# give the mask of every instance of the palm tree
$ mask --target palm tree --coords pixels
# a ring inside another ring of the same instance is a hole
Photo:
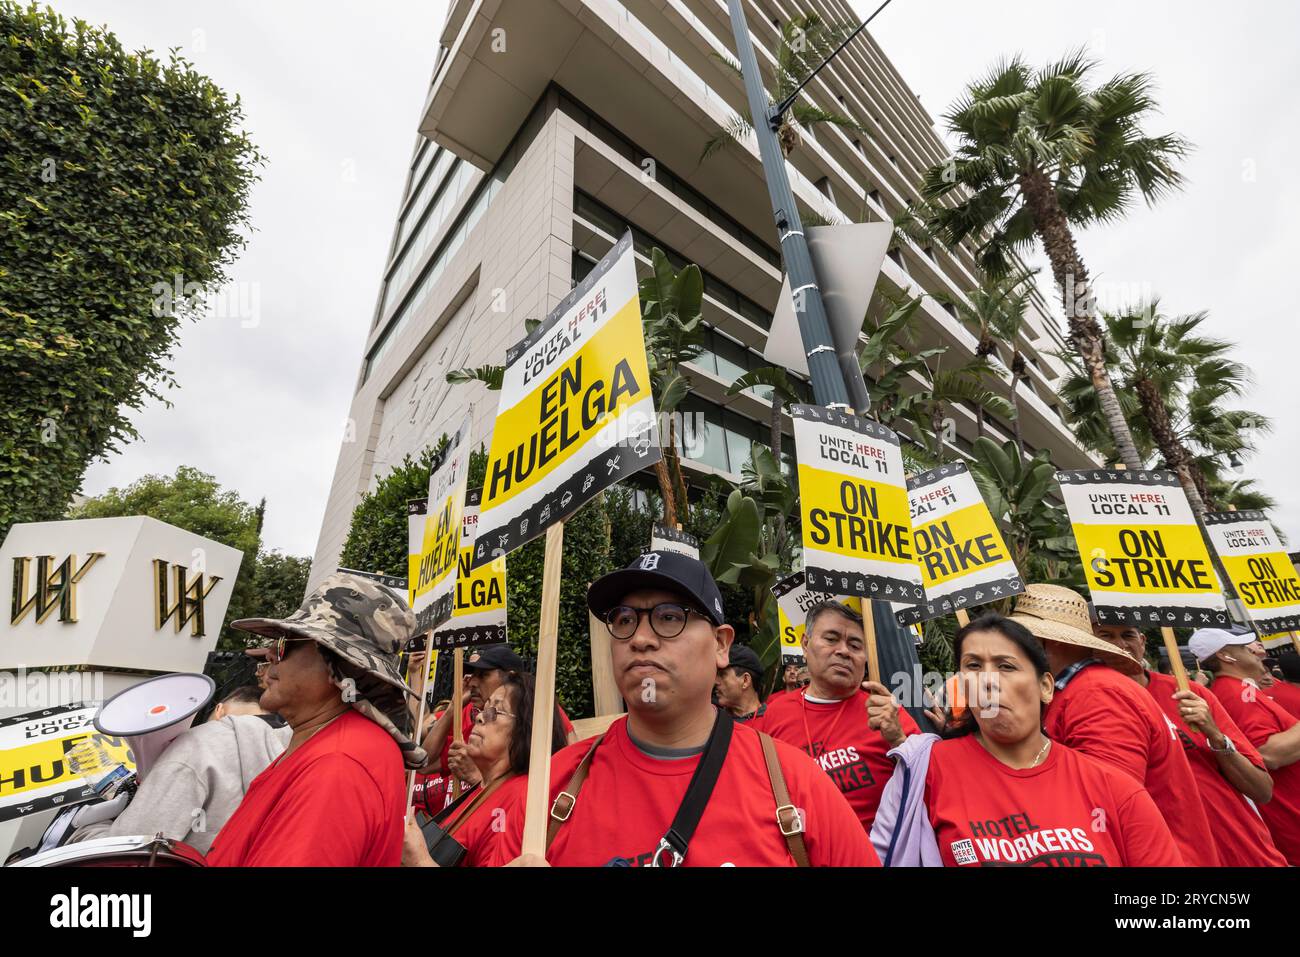
[[[782,101],[834,50],[847,34],[847,29],[841,25],[829,24],[814,12],[789,18],[783,25],[775,54],[776,63],[774,88],[768,91],[769,106]],[[796,100],[782,117],[776,135],[784,156],[788,157],[801,143],[800,129],[811,130],[820,125],[832,125],[853,130],[861,129],[859,124],[850,118],[834,112],[824,110],[804,100]],[[706,142],[701,154],[701,161],[746,139],[752,132],[752,117],[734,113],[721,131]],[[718,55],[719,59],[740,76],[740,65],[729,56]]]
[[[1087,82],[1096,64],[1079,51],[1035,73],[1018,57],[997,63],[987,76],[969,86],[966,95],[945,117],[948,128],[960,141],[954,157],[926,171],[921,191],[930,205],[928,220],[933,231],[950,248],[971,239],[984,272],[994,276],[1008,275],[1036,237],[1047,255],[1065,307],[1071,341],[1098,396],[1098,403],[1120,459],[1131,468],[1140,467],[1140,456],[1106,366],[1102,335],[1087,269],[1076,247],[1074,232],[1079,227],[1118,220],[1139,194],[1148,204],[1181,185],[1182,177],[1172,164],[1189,150],[1185,140],[1174,134],[1145,136],[1140,125],[1155,109],[1150,76],[1142,73],[1123,74],[1090,88]]]
[[[1198,334],[1208,315],[1204,311],[1170,318],[1160,313],[1158,298],[1123,312],[1103,315],[1107,336],[1107,363],[1122,394],[1127,398],[1136,446],[1143,463],[1158,454],[1165,466],[1176,473],[1194,511],[1199,515],[1215,504],[1206,479],[1207,470],[1218,471],[1224,461],[1251,450],[1250,428],[1267,431],[1268,419],[1254,412],[1224,408],[1223,402],[1241,397],[1250,379],[1245,366],[1228,358],[1232,344]],[[1070,419],[1081,441],[1106,454],[1111,452],[1091,383],[1076,365],[1060,387]]]
[[[781,461],[783,437],[782,428],[782,414],[788,405],[799,402],[801,398],[784,368],[769,366],[756,369],[742,375],[727,388],[726,395],[735,395],[752,388],[758,396],[771,400],[769,428],[770,432],[769,446],[774,459],[779,465]]]
[[[917,447],[903,446],[904,459],[910,471],[926,468],[946,460],[945,442],[948,406],[963,403],[1012,420],[1016,412],[1008,400],[983,386],[982,379],[988,368],[980,360],[949,369],[941,368],[948,347],[913,350],[910,344],[912,325],[923,298],[919,296],[905,302],[886,298],[890,311],[877,322],[868,319],[863,325],[868,337],[858,358],[872,403],[871,414],[878,421],[910,436]]]
[[[1026,362],[1020,350],[1019,338],[1032,293],[1034,272],[1019,271],[1005,277],[989,280],[967,293],[965,300],[944,296],[940,298],[953,306],[959,320],[976,334],[978,339],[975,355],[977,360],[990,363],[1001,358],[998,347],[999,340],[1009,345],[1012,355],[1007,367],[1010,373],[1010,402],[1015,414],[1012,421],[1015,445],[1023,458],[1024,451],[1018,408],[1018,384],[1025,376]],[[984,407],[977,406],[978,433],[984,435]]]

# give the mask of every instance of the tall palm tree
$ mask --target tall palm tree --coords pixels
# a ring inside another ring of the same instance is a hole
[[[1004,277],[988,279],[980,286],[968,292],[964,301],[947,295],[941,298],[952,305],[960,321],[975,333],[978,339],[975,355],[978,361],[989,363],[1002,360],[998,347],[999,341],[1007,344],[1012,353],[1007,366],[1010,375],[1010,402],[1015,414],[1012,423],[1016,448],[1024,457],[1024,446],[1019,418],[1018,383],[1024,378],[1026,367],[1025,359],[1020,350],[1019,338],[1032,293],[1033,272],[1019,271]],[[981,436],[984,430],[984,407],[977,406],[978,431]]]
[[[980,264],[989,275],[1005,276],[1037,237],[1047,255],[1064,304],[1072,344],[1088,374],[1120,459],[1131,468],[1139,468],[1140,456],[1105,363],[1102,334],[1088,272],[1075,243],[1076,228],[1118,220],[1139,194],[1148,204],[1182,184],[1173,162],[1187,152],[1188,144],[1178,135],[1146,136],[1140,125],[1155,109],[1150,76],[1140,73],[1119,75],[1091,88],[1088,83],[1095,64],[1079,50],[1035,73],[1018,57],[998,62],[986,77],[970,85],[965,96],[944,116],[948,127],[960,140],[954,157],[927,170],[922,184],[932,230],[950,247],[973,240]]]
[[[792,17],[781,26],[781,35],[774,55],[776,62],[774,87],[767,91],[769,106],[782,101],[834,50],[847,34],[846,26],[828,23],[814,12]],[[820,108],[804,100],[796,100],[783,116],[776,135],[784,156],[788,157],[801,143],[800,129],[813,130],[818,126],[831,125],[854,130],[862,128],[857,122],[847,116]],[[706,142],[701,154],[702,161],[748,137],[752,131],[752,117],[734,113],[722,130]],[[738,75],[743,71],[732,57],[719,55],[719,59]]]
[[[1143,462],[1158,454],[1165,466],[1176,473],[1196,514],[1215,504],[1205,477],[1208,468],[1217,471],[1225,461],[1251,450],[1250,424],[1258,431],[1268,430],[1268,419],[1253,412],[1225,408],[1223,403],[1243,396],[1250,378],[1244,366],[1228,358],[1232,344],[1198,334],[1208,315],[1204,311],[1171,318],[1160,313],[1158,298],[1121,313],[1103,315],[1107,336],[1107,360],[1117,386],[1127,396],[1136,444]],[[1077,365],[1060,387],[1067,406],[1067,414],[1081,440],[1104,453],[1110,452],[1092,385]]]
[[[759,368],[743,374],[730,385],[725,393],[730,397],[751,388],[761,397],[771,400],[769,427],[769,445],[774,460],[779,464],[781,460],[783,440],[782,425],[782,414],[788,405],[799,402],[801,398],[784,368],[769,366]]]

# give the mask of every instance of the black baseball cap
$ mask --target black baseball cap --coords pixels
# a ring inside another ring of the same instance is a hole
[[[728,666],[743,671],[747,671],[752,675],[755,689],[760,685],[764,670],[758,655],[748,646],[733,642],[730,648]]]
[[[525,668],[523,660],[505,644],[494,644],[473,649],[463,666],[466,670],[485,671],[497,669],[509,671],[523,672]]]
[[[594,615],[603,620],[610,609],[620,604],[626,595],[637,590],[656,589],[671,591],[689,599],[715,626],[723,624],[724,614],[720,591],[706,565],[699,560],[680,553],[668,551],[649,551],[637,557],[624,568],[604,575],[591,585],[587,595],[589,608]]]

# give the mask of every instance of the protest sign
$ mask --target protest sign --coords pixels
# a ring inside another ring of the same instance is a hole
[[[435,630],[431,645],[436,649],[460,648],[506,641],[507,628],[505,555],[485,565],[471,570],[472,555],[478,521],[481,490],[474,489],[467,492],[462,518],[458,573],[455,585],[455,600],[451,618]]]
[[[1225,604],[1206,544],[1175,474],[1166,471],[1106,470],[1066,470],[1056,474],[1070,520],[1099,622],[1103,624],[1130,624],[1140,626],[1226,627],[1229,623]]]
[[[450,618],[454,607],[463,514],[468,470],[470,419],[466,418],[435,464],[431,473],[418,562],[410,579],[413,597],[412,608],[416,615],[418,629],[422,632],[435,628]]]
[[[1235,587],[1258,634],[1264,638],[1300,628],[1300,580],[1274,528],[1261,510],[1205,514],[1204,519],[1209,537],[1227,575]]]
[[[462,517],[466,495],[471,417],[467,415],[459,428],[433,464],[422,523],[418,511],[408,505],[408,538],[419,528],[419,559],[409,571],[409,581],[418,632],[426,635],[424,650],[430,669],[435,668],[433,640],[434,630],[450,618],[454,609],[461,539],[464,533]],[[427,683],[433,671],[426,678],[426,693],[420,695],[414,727],[422,730],[427,700]],[[406,819],[410,821],[416,774],[413,770],[408,773]],[[462,688],[458,681],[453,688],[453,706],[460,714]],[[456,650],[456,665],[460,664],[461,650]],[[407,548],[415,546],[412,539]]]
[[[912,529],[912,542],[925,593],[925,602],[899,611],[895,617],[901,625],[910,625],[1024,592],[1024,584],[1001,535],[965,463],[958,463],[937,467],[907,480]]]
[[[507,351],[500,401],[491,442],[472,568],[478,567],[541,535],[604,489],[659,460],[661,456],[642,327],[633,246],[629,232],[531,334]]]
[[[648,551],[670,551],[686,555],[694,560],[699,558],[699,542],[694,536],[682,531],[678,528],[659,522],[654,522],[652,529],[652,537]]]
[[[918,604],[925,598],[912,549],[910,515],[899,441],[889,428],[871,421],[809,405],[793,405],[790,410],[794,426],[801,504],[803,559],[807,587],[818,591]]]
[[[59,706],[0,719],[0,822],[55,808],[79,803],[96,796],[85,776],[120,764],[133,771],[134,765],[125,739],[102,734],[92,726],[98,703]],[[79,767],[74,771],[68,754],[81,745],[78,754]]]

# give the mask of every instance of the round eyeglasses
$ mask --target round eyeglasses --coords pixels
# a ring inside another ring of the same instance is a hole
[[[678,603],[664,602],[649,608],[637,608],[625,605],[616,606],[605,614],[605,623],[612,637],[619,640],[629,640],[636,631],[643,615],[648,615],[652,631],[661,638],[670,639],[679,636],[685,628],[691,614],[706,617],[694,609]]]

